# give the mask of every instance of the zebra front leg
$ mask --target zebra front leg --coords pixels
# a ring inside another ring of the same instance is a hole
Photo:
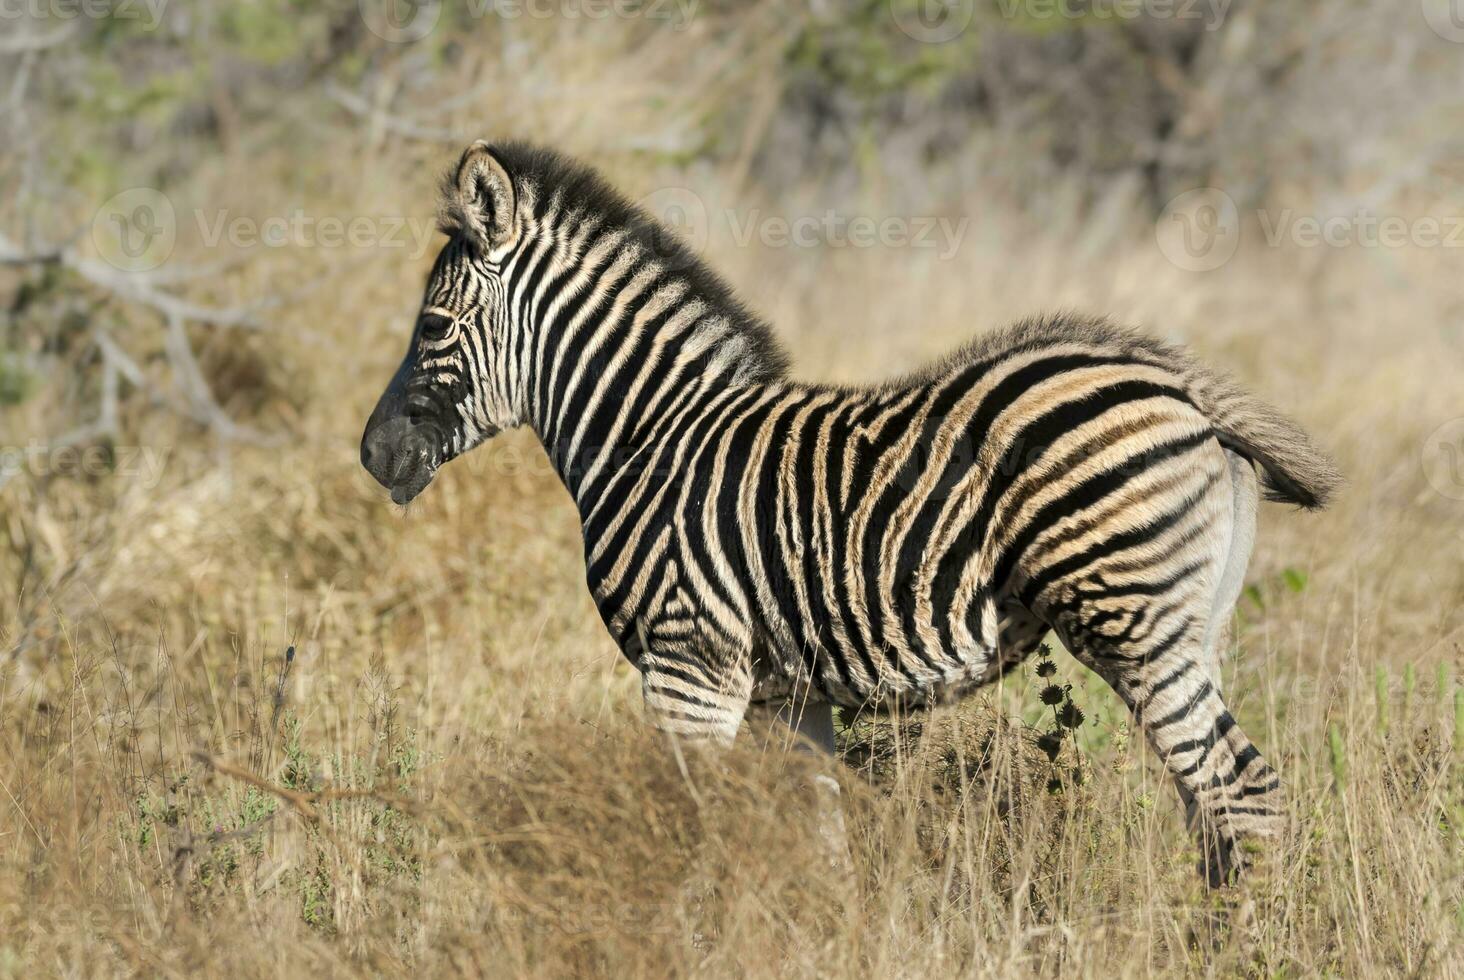
[[[644,703],[649,721],[670,738],[677,751],[682,744],[729,746],[735,738],[747,709],[753,682],[751,670],[744,657],[715,658],[683,650],[674,645],[658,645],[653,642],[645,645],[639,659]]]
[[[654,638],[644,627],[639,629],[633,659],[641,670],[643,699],[647,718],[664,736],[698,811],[706,807],[688,766],[686,749],[728,748],[734,740],[749,703],[752,687],[752,673],[744,657],[713,657],[680,641]],[[714,920],[707,918],[722,875],[716,872],[718,849],[706,838],[697,843],[691,866],[704,870],[692,874],[682,885],[682,903],[689,911],[695,925],[689,938],[693,947],[704,952],[712,947],[719,932]]]
[[[768,732],[767,741],[768,746],[832,757],[836,751],[832,707],[826,702],[795,697],[765,706],[772,712],[773,724]],[[838,780],[825,773],[818,773],[811,777],[818,831],[831,866],[838,875],[847,878],[852,872],[852,862]]]

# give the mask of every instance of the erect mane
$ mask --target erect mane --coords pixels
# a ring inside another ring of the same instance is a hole
[[[1066,310],[1030,316],[1001,328],[983,333],[935,361],[904,376],[886,383],[894,388],[929,382],[976,363],[1071,342],[1085,343],[1106,348],[1113,353],[1174,366],[1191,364],[1189,357],[1178,349],[1133,330],[1119,326],[1105,318]]]
[[[556,196],[571,209],[583,209],[603,216],[606,226],[622,228],[650,253],[659,256],[689,283],[691,293],[725,316],[745,345],[745,357],[758,381],[785,376],[789,359],[767,323],[740,300],[730,286],[658,218],[625,197],[591,167],[555,151],[525,142],[494,143],[491,151],[508,172],[520,194],[531,187],[536,207],[542,212]],[[448,235],[461,232],[466,223],[456,198],[453,174],[445,176],[438,225]]]

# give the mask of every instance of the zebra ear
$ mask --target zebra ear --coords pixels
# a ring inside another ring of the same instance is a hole
[[[516,243],[519,232],[513,183],[507,171],[493,153],[488,143],[480,140],[472,144],[464,153],[452,183],[450,208],[465,234],[471,239],[490,257],[499,257]]]

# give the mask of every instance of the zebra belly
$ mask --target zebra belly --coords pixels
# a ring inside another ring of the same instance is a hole
[[[765,584],[754,603],[768,650],[754,661],[765,665],[759,680],[771,700],[781,686],[811,693],[839,705],[858,706],[894,699],[916,705],[950,700],[996,677],[999,632],[995,600],[971,581],[953,586],[959,602],[932,586],[936,579],[934,560],[920,563],[895,580],[884,574],[881,563],[851,539],[846,528],[836,527],[827,511],[811,522],[790,501],[782,501],[777,523],[760,538],[763,544],[754,578]],[[870,536],[879,540],[889,529],[880,514]]]
[[[814,678],[804,664],[781,658],[779,663],[756,671],[751,701],[762,702],[805,699],[826,702],[845,707],[883,707],[895,704],[914,707],[946,703],[959,699],[996,680],[1001,672],[999,659],[993,652],[954,670],[939,679],[916,685],[907,683],[863,684],[846,684],[839,679],[828,677]]]
[[[1000,658],[994,629],[984,630],[991,640],[952,648],[934,646],[922,637],[902,635],[877,641],[846,623],[800,620],[794,623],[780,622],[768,629],[766,646],[754,659],[754,700],[809,697],[852,708],[891,702],[915,706],[951,701],[995,679],[1000,674]],[[983,607],[994,608],[994,603],[982,602]]]

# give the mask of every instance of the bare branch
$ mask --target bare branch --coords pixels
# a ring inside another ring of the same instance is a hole
[[[0,232],[0,266],[19,266],[57,264],[63,262],[65,248],[58,246],[32,252],[23,252],[13,246],[4,235]]]
[[[429,809],[420,801],[395,793],[382,790],[326,787],[315,791],[300,791],[278,785],[203,749],[197,749],[192,753],[194,760],[216,773],[231,778],[277,797],[289,805],[303,818],[318,825],[321,821],[320,804],[348,800],[369,800],[378,802],[414,816],[425,816]]]
[[[112,291],[123,297],[152,307],[168,318],[181,318],[216,326],[258,329],[261,325],[254,315],[255,311],[273,306],[273,302],[262,302],[246,306],[217,308],[200,305],[155,288],[142,279],[112,270],[101,263],[91,260],[79,260],[67,265],[92,283]]]
[[[386,113],[384,109],[373,105],[362,95],[349,91],[333,81],[328,81],[325,86],[327,96],[354,115],[371,123],[380,130],[413,139],[456,146],[467,140],[464,131],[423,125],[413,120]]]
[[[26,252],[0,233],[0,266],[58,265],[72,271],[86,281],[123,300],[147,306],[161,315],[167,324],[163,347],[183,398],[164,391],[153,385],[133,358],[128,355],[105,328],[96,325],[92,334],[103,361],[101,400],[96,419],[51,441],[54,446],[69,446],[116,434],[119,428],[118,390],[120,377],[147,394],[152,402],[205,426],[223,440],[265,445],[279,444],[280,438],[239,424],[229,417],[215,398],[189,343],[185,326],[188,321],[223,327],[260,328],[254,312],[278,305],[277,298],[247,307],[219,308],[203,306],[155,287],[147,276],[120,272],[99,261],[79,257],[69,245],[51,246]],[[13,473],[0,475],[0,488],[13,477]]]
[[[42,50],[64,43],[76,34],[76,22],[71,22],[54,31],[42,34],[32,34],[0,38],[0,54],[15,54]]]
[[[20,249],[0,232],[0,265],[15,266],[58,264],[75,272],[87,281],[122,298],[153,308],[166,318],[179,317],[193,321],[221,327],[258,329],[262,326],[255,316],[257,312],[277,305],[275,301],[263,301],[247,306],[220,308],[197,304],[155,287],[147,276],[122,272],[100,261],[80,257],[69,246],[52,246],[29,252]]]

